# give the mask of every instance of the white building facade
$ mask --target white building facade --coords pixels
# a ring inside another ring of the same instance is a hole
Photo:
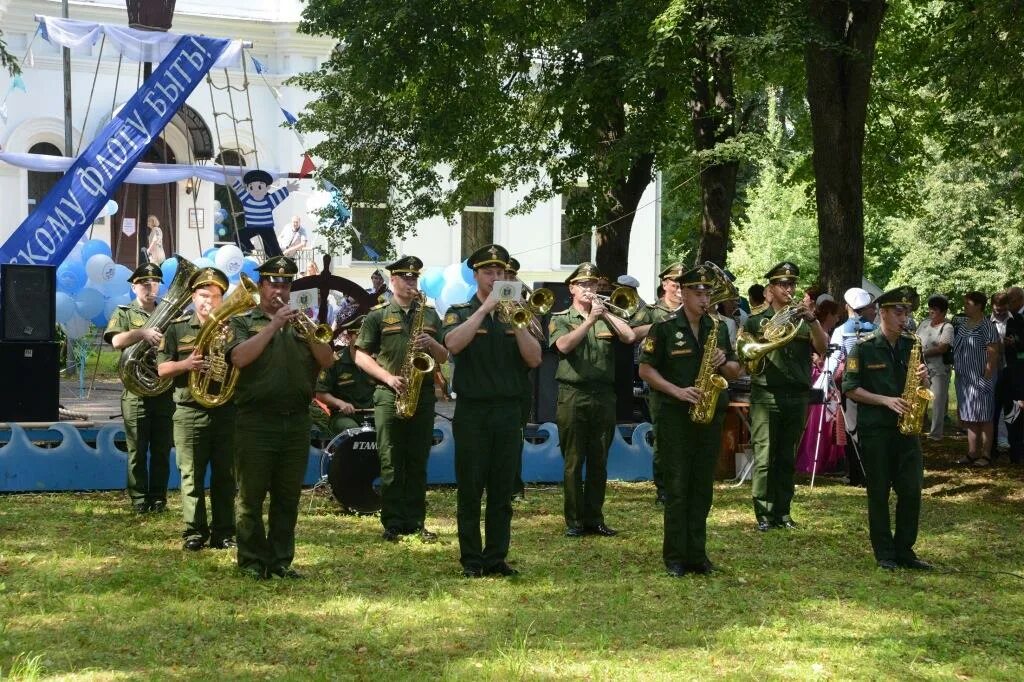
[[[284,120],[281,107],[298,115],[311,97],[306,91],[283,84],[290,76],[317,68],[334,47],[333,40],[297,33],[302,4],[299,0],[221,0],[217,3],[177,0],[172,31],[235,38],[253,42],[249,53],[267,67],[262,77],[251,68],[211,72],[213,84],[201,83],[187,100],[188,110],[170,123],[145,160],[174,163],[232,162],[235,153],[247,164],[286,173],[299,172],[305,150],[293,131],[280,127]],[[508,215],[523,191],[500,190],[467,208],[453,225],[440,218],[424,221],[395,247],[398,253],[419,255],[427,266],[445,266],[463,259],[470,245],[494,241],[506,246],[521,263],[523,281],[560,281],[582,260],[593,260],[593,243],[564,242],[562,199],[554,198],[524,215]],[[31,53],[22,76],[27,90],[8,93],[6,122],[0,121],[0,147],[9,152],[63,155],[65,129],[61,51],[37,37],[35,15],[60,16],[59,0],[0,0],[0,24],[10,52],[19,58]],[[225,191],[208,182],[185,181],[166,185],[124,185],[115,196],[119,212],[96,220],[91,236],[110,242],[116,261],[132,267],[140,257],[137,236],[124,236],[125,218],[140,226],[149,214],[158,216],[163,226],[165,251],[195,259],[220,240],[214,232],[214,200],[226,198]],[[73,152],[85,147],[110,119],[111,113],[131,97],[141,79],[140,64],[122,61],[109,49],[101,54],[99,42],[90,49],[71,52]],[[660,263],[660,202],[657,182],[647,188],[633,223],[629,260],[629,272],[641,281],[641,294],[651,300]],[[6,240],[55,181],[54,174],[36,173],[0,162],[0,240]],[[127,13],[123,0],[71,1],[71,19],[127,25]],[[307,201],[318,188],[308,178],[274,213],[280,230],[297,214],[312,230],[316,247],[324,243],[316,234],[316,218],[307,212]],[[375,264],[354,254],[332,254],[335,273],[366,285]],[[0,74],[0,93],[9,92],[10,78]],[[270,87],[280,93],[279,105]]]

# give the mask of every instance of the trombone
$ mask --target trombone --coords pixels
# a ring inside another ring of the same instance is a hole
[[[614,316],[619,318],[626,322],[636,313],[640,305],[640,301],[638,293],[632,287],[624,286],[619,286],[609,295],[605,295],[594,293],[592,297],[602,301],[607,311]]]
[[[544,288],[533,290],[524,284],[523,289],[523,300],[515,302],[502,302],[500,309],[501,320],[518,329],[533,327],[536,318],[547,314],[553,306],[555,299],[554,293],[550,289]]]

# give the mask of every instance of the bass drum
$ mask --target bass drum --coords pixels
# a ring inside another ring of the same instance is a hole
[[[333,494],[344,510],[359,514],[370,514],[380,511],[382,504],[380,475],[381,471],[376,439],[376,432],[373,426],[365,425],[340,432],[324,449],[324,455],[327,460],[327,477]]]

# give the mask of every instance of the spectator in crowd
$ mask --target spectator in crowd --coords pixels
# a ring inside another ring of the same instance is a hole
[[[993,423],[994,440],[989,455],[990,460],[994,460],[1000,452],[1005,452],[1009,450],[1009,444],[1006,424],[1004,418],[1004,412],[1008,402],[1009,377],[1005,370],[1006,366],[1004,343],[1008,321],[1010,317],[1008,306],[1008,294],[1004,292],[996,292],[991,298],[992,313],[989,319],[995,327],[999,336],[998,356],[996,366],[995,399],[994,411],[992,419]]]
[[[765,289],[763,285],[759,284],[753,284],[747,291],[751,312],[761,307],[765,304]]]
[[[955,383],[959,416],[968,434],[968,449],[966,455],[958,460],[958,464],[982,467],[990,464],[989,453],[993,434],[992,417],[995,401],[995,378],[998,359],[999,337],[995,326],[985,316],[987,297],[980,291],[970,291],[964,297],[964,315],[953,318],[954,337],[953,348],[956,371]]]
[[[382,303],[390,301],[392,294],[386,283],[383,273],[378,269],[371,274],[371,287],[366,291],[377,296],[378,302]]]
[[[948,398],[952,356],[953,326],[947,318],[948,300],[944,295],[936,294],[927,299],[928,317],[919,325],[916,333],[921,343],[923,359],[928,371],[934,397],[930,405],[932,411],[930,427],[926,437],[933,441],[942,440],[945,420],[948,409]]]
[[[809,405],[807,422],[797,455],[796,470],[806,473],[817,471],[833,471],[844,455],[844,446],[837,443],[840,439],[835,431],[836,425],[835,417],[839,403],[839,393],[836,382],[838,377],[830,377],[824,373],[825,359],[814,353],[812,357],[812,387],[824,391],[825,403]],[[837,303],[830,298],[821,299],[828,294],[820,294],[814,298],[822,302],[815,307],[815,316],[827,335],[831,335],[839,319],[839,308]],[[817,436],[821,425],[821,438]],[[817,448],[817,462],[814,461]]]
[[[1007,291],[1007,304],[1009,312],[1004,339],[1004,356],[1008,381],[1007,396],[1009,409],[1006,418],[1010,460],[1014,463],[1024,462],[1024,415],[1020,414],[1024,411],[1024,311],[1024,290],[1016,286],[1011,286]]]
[[[147,219],[148,242],[146,250],[148,261],[158,266],[166,259],[165,251],[163,245],[163,235],[159,220],[155,215],[150,215]]]
[[[815,310],[817,299],[823,292],[819,286],[816,285],[809,287],[805,291],[801,303],[804,307],[813,312]]]
[[[299,251],[309,248],[311,242],[311,238],[308,229],[301,224],[300,216],[294,215],[291,220],[291,225],[283,230],[278,237],[279,244],[283,246],[283,255],[295,258],[295,254]]]

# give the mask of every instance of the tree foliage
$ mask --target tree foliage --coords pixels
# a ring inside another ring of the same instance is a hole
[[[3,31],[0,29],[0,67],[6,70],[10,76],[15,76],[21,72],[21,67],[16,57],[10,53],[7,49],[6,43],[3,38]]]

